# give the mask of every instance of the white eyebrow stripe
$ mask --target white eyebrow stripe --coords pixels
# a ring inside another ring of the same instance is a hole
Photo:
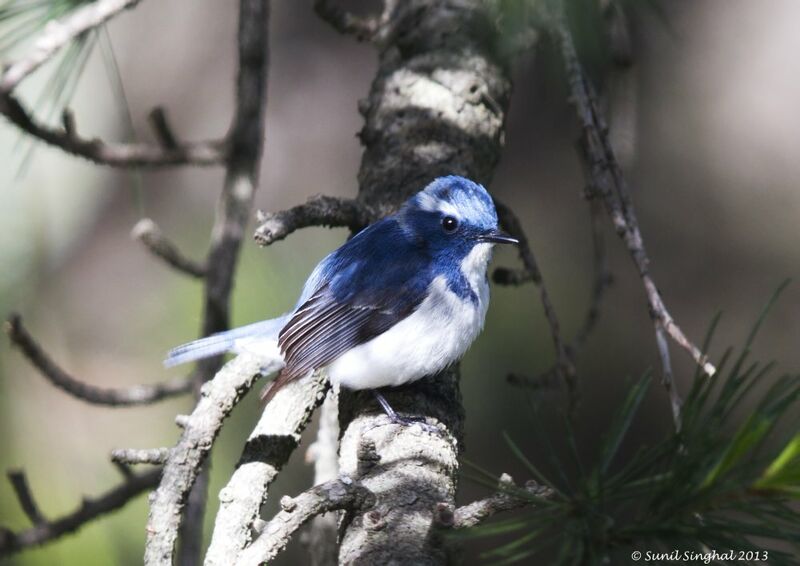
[[[438,206],[438,211],[442,212],[444,215],[448,215],[453,216],[457,218],[460,218],[457,208],[450,203],[443,201],[439,201]]]
[[[433,196],[429,193],[422,191],[418,196],[418,204],[421,209],[427,211],[432,212],[438,210],[439,200]]]

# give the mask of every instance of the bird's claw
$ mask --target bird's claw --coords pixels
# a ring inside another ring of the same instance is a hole
[[[423,430],[432,434],[436,434],[440,432],[438,427],[427,422],[425,417],[415,416],[411,416],[405,417],[395,414],[389,418],[393,424],[397,424],[403,426],[408,426],[419,425]]]

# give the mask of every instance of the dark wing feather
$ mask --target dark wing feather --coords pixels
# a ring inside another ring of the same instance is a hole
[[[395,220],[388,218],[369,227],[327,258],[322,265],[319,285],[305,302],[300,305],[279,334],[278,345],[286,363],[285,367],[273,382],[262,392],[262,399],[268,400],[285,384],[331,363],[347,351],[376,337],[413,312],[422,301],[432,277],[427,268],[431,264],[424,250],[406,240]]]
[[[387,312],[375,307],[349,304],[337,302],[329,289],[324,288],[298,310],[298,314],[291,318],[279,335],[278,345],[287,364],[280,374],[264,392],[261,396],[266,402],[286,383],[303,376],[313,370],[326,366],[351,348],[364,343],[381,334],[407,315],[407,312]],[[312,303],[308,309],[304,309],[308,303]]]

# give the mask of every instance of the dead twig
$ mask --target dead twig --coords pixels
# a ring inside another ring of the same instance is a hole
[[[240,355],[222,368],[212,380],[203,385],[200,399],[192,414],[186,419],[181,437],[165,462],[162,479],[152,498],[148,522],[144,564],[171,564],[184,505],[224,420],[240,399],[251,387],[260,372],[263,360],[245,355]]]
[[[33,525],[40,525],[47,522],[37,505],[28,484],[26,475],[23,470],[9,470],[7,475],[22,509]]]
[[[0,529],[0,557],[9,555],[22,550],[43,544],[75,531],[103,515],[121,508],[133,498],[157,485],[161,472],[159,468],[140,474],[132,474],[128,476],[117,486],[97,497],[93,498],[84,497],[80,505],[74,511],[56,519],[35,522],[32,528],[15,533],[7,529]]]
[[[176,245],[166,238],[154,221],[148,218],[143,218],[135,225],[131,232],[131,237],[145,245],[150,252],[161,259],[181,273],[197,278],[204,278],[206,271],[206,266],[185,257],[179,250]]]
[[[260,419],[246,443],[238,466],[219,495],[220,505],[215,521],[212,538],[205,560],[206,566],[234,564],[252,537],[251,530],[267,497],[269,487],[298,445],[303,431],[317,406],[321,404],[329,387],[326,374],[318,372],[309,378],[293,382],[281,389],[265,408]]]
[[[144,464],[163,465],[166,461],[170,452],[169,448],[161,447],[163,448],[145,449],[117,449],[112,451],[111,456],[112,462],[119,464]]]
[[[218,165],[224,163],[227,153],[227,140],[216,140],[186,143],[173,148],[165,148],[159,145],[140,143],[119,143],[83,138],[78,135],[73,117],[65,122],[63,129],[52,128],[38,121],[12,93],[0,94],[0,114],[4,115],[8,120],[29,135],[73,155],[84,158],[98,164],[119,167],[157,167],[183,165],[196,165],[201,166]]]
[[[316,440],[309,447],[306,453],[306,462],[314,462],[314,486],[336,479],[339,475],[338,453],[339,435],[338,403],[339,399],[337,388],[331,388],[321,407]],[[327,513],[315,517],[300,538],[308,552],[310,566],[338,566],[338,517],[333,513]]]
[[[251,545],[246,548],[235,564],[239,566],[256,566],[271,560],[286,546],[292,535],[296,532],[308,521],[316,516],[333,511],[345,509],[365,509],[372,505],[374,498],[370,491],[359,483],[347,477],[342,477],[311,488],[294,498],[284,497],[281,501],[282,510],[262,528],[260,533]]]
[[[238,73],[236,78],[235,111],[229,133],[229,152],[226,157],[226,172],[212,231],[206,262],[201,337],[226,330],[229,326],[231,293],[242,240],[250,217],[254,195],[258,185],[258,176],[263,147],[269,61],[269,0],[240,0],[237,36],[238,48]],[[201,561],[203,525],[209,475],[208,463],[202,458],[196,462],[202,467],[199,472],[186,475],[190,490],[184,515],[168,525],[166,534],[154,537],[153,549],[162,548],[151,553],[151,544],[146,551],[146,559],[156,563],[165,563],[170,559],[162,553],[175,543],[173,528],[179,528],[181,543],[176,561],[182,566],[193,566]],[[222,363],[222,356],[201,360],[198,366],[197,383],[198,387],[218,373]]]
[[[457,508],[453,514],[451,524],[447,525],[446,521],[442,526],[449,526],[456,529],[475,527],[487,519],[499,513],[519,509],[525,507],[538,505],[553,495],[553,491],[549,488],[532,481],[527,482],[524,488],[520,488],[515,485],[512,478],[507,474],[501,474],[498,492],[488,497]]]
[[[374,38],[381,28],[383,17],[382,15],[372,16],[358,16],[336,5],[330,0],[314,0],[314,9],[318,16],[329,24],[335,29],[343,34],[353,35],[359,41],[370,41]]]
[[[12,314],[6,322],[5,329],[13,345],[18,347],[33,366],[49,381],[72,396],[92,404],[114,406],[131,406],[151,404],[161,400],[188,393],[192,390],[193,379],[191,375],[173,379],[165,382],[153,384],[144,384],[119,388],[105,388],[87,384],[71,376],[57,365],[28,332],[23,325],[21,317],[17,314]]]
[[[569,413],[572,414],[577,405],[579,396],[577,378],[574,362],[561,337],[560,325],[548,292],[542,278],[537,262],[521,224],[515,213],[503,203],[496,201],[496,206],[500,223],[510,234],[519,240],[518,251],[526,272],[539,290],[539,296],[551,333],[556,353],[556,364],[567,389]]]
[[[566,23],[562,3],[556,3],[556,7],[550,10],[549,25],[562,56],[571,93],[571,100],[576,110],[581,124],[583,157],[587,165],[588,189],[590,198],[599,198],[604,205],[619,236],[624,242],[636,266],[645,289],[662,367],[662,380],[669,394],[676,428],[680,428],[680,398],[674,388],[668,345],[665,336],[669,337],[692,356],[695,362],[710,376],[717,372],[706,356],[688,339],[669,313],[649,271],[650,261],[645,249],[643,240],[627,183],[609,140],[607,123],[599,108],[594,90],[579,61],[570,31]]]
[[[372,213],[366,206],[353,199],[344,199],[322,195],[318,195],[311,198],[305,203],[286,210],[273,213],[263,213],[259,211],[258,220],[259,224],[254,236],[257,243],[262,246],[266,246],[283,239],[293,232],[299,229],[312,226],[349,227],[353,232],[357,232],[369,223]]]
[[[613,278],[609,270],[605,243],[602,230],[600,204],[590,200],[591,225],[593,249],[593,281],[589,305],[582,325],[569,343],[565,347],[572,360],[576,359],[579,352],[583,347],[599,319],[601,306],[607,289],[612,285]],[[555,384],[553,378],[558,378],[558,366],[554,366],[534,377],[511,374],[507,376],[507,380],[510,384],[537,389],[551,389]],[[518,281],[513,278],[527,276],[527,280],[531,280],[529,273],[525,270],[504,270],[498,275],[499,268],[494,274],[494,281],[503,284],[518,284],[525,281]]]

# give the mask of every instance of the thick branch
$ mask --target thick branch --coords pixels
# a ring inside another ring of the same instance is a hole
[[[231,562],[239,566],[257,566],[272,559],[286,546],[292,535],[313,517],[336,510],[349,509],[357,509],[364,510],[370,507],[375,498],[365,487],[349,478],[343,477],[314,487],[294,498],[285,497],[281,501],[282,510],[264,526],[256,540],[247,548],[237,561]]]
[[[383,26],[378,69],[367,98],[358,106],[366,121],[359,136],[365,147],[360,168],[358,202],[370,207],[370,222],[397,209],[400,204],[439,175],[460,174],[487,185],[501,152],[505,114],[511,89],[506,63],[498,59],[493,40],[497,38],[496,16],[491,4],[478,0],[409,0],[393,3]],[[442,373],[384,393],[392,407],[401,413],[424,417],[428,423],[438,425],[440,432],[434,435],[416,426],[405,427],[390,423],[370,395],[343,391],[340,403],[340,421],[343,431],[340,447],[340,471],[361,482],[377,496],[375,508],[346,514],[339,556],[340,563],[368,564],[407,563],[425,566],[445,564],[447,554],[442,540],[430,534],[438,504],[453,506],[457,478],[459,443],[463,421],[457,367]]]
[[[130,406],[148,404],[191,392],[193,380],[191,376],[183,377],[156,384],[145,384],[122,388],[103,388],[87,384],[71,376],[58,366],[45,352],[25,328],[19,315],[14,314],[7,320],[5,328],[13,344],[21,349],[26,357],[46,379],[72,396],[93,404],[116,406]]]
[[[143,492],[156,486],[160,477],[161,469],[155,469],[142,474],[133,474],[127,477],[121,484],[96,498],[83,498],[81,504],[75,511],[54,520],[49,520],[36,524],[30,529],[16,533],[0,528],[0,557],[43,544],[77,530],[86,524],[103,515],[121,508],[131,500]]]
[[[138,143],[117,143],[79,137],[75,130],[74,121],[67,121],[62,129],[52,128],[38,121],[12,94],[0,94],[0,113],[26,133],[46,143],[73,155],[87,159],[98,164],[119,167],[152,167],[182,165],[190,164],[203,166],[220,164],[226,159],[227,147],[225,140],[220,140],[186,143],[173,148],[167,148],[157,145]]]
[[[355,233],[368,224],[371,214],[369,210],[358,202],[352,199],[344,199],[321,195],[309,199],[305,204],[299,205],[287,210],[273,213],[259,213],[259,224],[255,233],[255,239],[259,245],[266,246],[284,238],[296,230],[312,226],[348,227]]]
[[[179,250],[176,245],[166,238],[154,221],[148,218],[143,218],[132,229],[131,236],[135,239],[142,242],[148,249],[152,253],[180,272],[196,278],[201,278],[205,276],[206,270],[205,266],[185,257]]]
[[[225,419],[239,400],[251,387],[258,375],[264,360],[241,354],[222,368],[212,380],[203,385],[200,400],[190,416],[186,419],[180,440],[170,453],[165,465],[162,479],[152,498],[148,521],[145,560],[146,565],[171,564],[183,507],[202,466]]]
[[[299,443],[301,435],[316,408],[322,401],[328,388],[327,378],[325,372],[318,372],[309,378],[292,382],[280,390],[265,408],[259,421],[246,443],[238,467],[219,495],[220,505],[216,518],[211,543],[206,555],[205,564],[222,566],[234,563],[251,538],[252,528],[267,497],[268,489]]]
[[[135,7],[141,0],[96,0],[73,10],[67,15],[59,20],[55,20],[48,22],[40,36],[33,41],[30,51],[22,58],[8,65],[0,78],[0,94],[8,94],[25,78],[53,56],[62,48],[88,31],[99,26],[125,10]]]

